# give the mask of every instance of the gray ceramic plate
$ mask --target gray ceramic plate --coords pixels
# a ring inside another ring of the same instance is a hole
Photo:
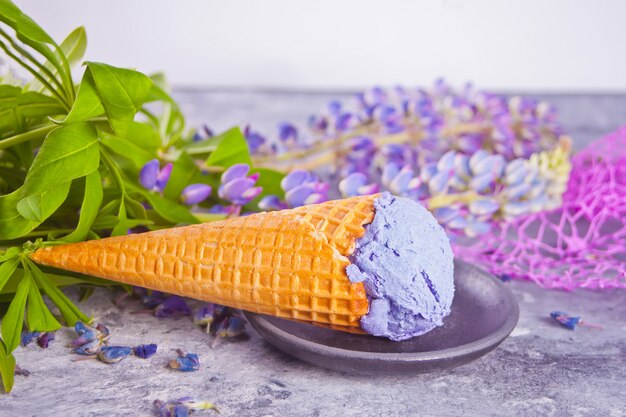
[[[458,366],[473,360],[496,348],[515,328],[519,315],[518,301],[499,279],[472,265],[455,260],[455,281],[456,289],[451,313],[444,321],[444,325],[424,335],[400,342],[394,342],[384,338],[346,333],[312,325],[246,312],[246,316],[252,326],[270,343],[279,349],[304,361],[330,369],[356,374],[413,374]]]

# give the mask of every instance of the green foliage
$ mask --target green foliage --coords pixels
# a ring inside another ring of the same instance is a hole
[[[53,331],[63,324],[72,325],[78,320],[90,321],[60,288],[69,285],[90,284],[81,296],[87,297],[95,285],[115,285],[111,282],[64,271],[42,270],[30,260],[29,254],[44,246],[108,236],[122,235],[137,227],[163,228],[224,218],[221,214],[194,212],[181,202],[181,193],[189,184],[202,183],[213,186],[214,194],[202,207],[207,208],[216,201],[221,172],[235,163],[251,163],[247,142],[241,131],[236,127],[202,143],[194,143],[185,132],[185,121],[179,107],[170,95],[164,77],[159,74],[150,77],[137,71],[95,62],[85,62],[80,83],[76,84],[72,78],[71,66],[79,64],[85,52],[87,39],[84,28],[78,27],[59,45],[38,25],[9,0],[0,0],[0,48],[12,62],[30,73],[33,78],[24,84],[10,74],[0,77],[0,302],[9,302],[8,311],[2,319],[0,346],[0,371],[5,391],[12,388],[15,362],[12,352],[18,346],[24,321],[30,331]],[[139,185],[139,175],[144,164],[153,159],[174,164],[166,189],[160,191],[148,190]],[[282,195],[279,184],[283,174],[261,168],[259,183],[267,193]],[[47,308],[44,295],[56,306],[58,313]]]

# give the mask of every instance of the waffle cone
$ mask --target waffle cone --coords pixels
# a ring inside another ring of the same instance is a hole
[[[333,201],[287,210],[260,213],[226,220],[137,234],[42,248],[31,254],[31,259],[41,264],[170,293],[221,304],[254,312],[292,319],[355,329],[359,327],[359,318],[368,312],[369,307],[363,283],[350,283],[345,271],[349,261],[347,257],[354,251],[356,239],[364,235],[364,226],[373,221],[375,195]]]

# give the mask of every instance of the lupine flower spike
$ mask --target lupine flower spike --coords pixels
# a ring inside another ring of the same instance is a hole
[[[602,325],[584,322],[581,317],[575,316],[569,316],[567,313],[559,311],[554,311],[550,313],[551,317],[564,327],[565,327],[571,330],[575,330],[578,324],[579,325],[597,329],[603,329]]]

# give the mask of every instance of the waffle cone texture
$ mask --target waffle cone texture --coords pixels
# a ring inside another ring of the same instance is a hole
[[[254,312],[359,331],[359,318],[368,313],[369,304],[363,284],[350,282],[346,274],[346,268],[350,262],[348,257],[354,250],[356,240],[364,235],[366,225],[372,222],[375,213],[374,202],[380,195],[374,195],[339,200],[287,210],[261,213],[220,221],[137,234],[42,248],[31,254],[31,259],[40,264],[215,303]]]

